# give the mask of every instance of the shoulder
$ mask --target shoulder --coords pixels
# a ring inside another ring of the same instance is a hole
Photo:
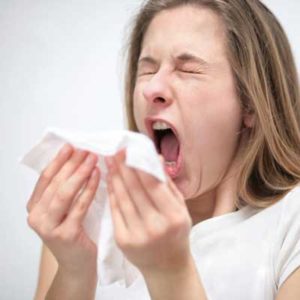
[[[268,219],[272,220],[272,224],[277,231],[285,231],[290,229],[291,223],[300,225],[300,187],[296,187],[287,193],[283,198],[272,205],[266,208],[262,209],[254,210],[257,214],[264,222],[264,223],[268,223]]]
[[[300,187],[296,187],[287,194],[282,200],[284,203],[284,211],[287,212],[291,212],[291,213],[300,211]]]
[[[278,288],[283,284],[286,280],[300,265],[300,189],[298,186],[288,193],[282,200],[282,209],[279,221],[278,222],[275,234],[276,238],[274,246],[275,257],[275,274],[276,284]]]
[[[300,188],[298,187],[292,190],[281,200],[282,202],[282,209],[278,225],[278,230],[283,234],[285,231],[285,234],[291,233],[291,231],[294,227],[297,231],[298,230],[300,229]]]

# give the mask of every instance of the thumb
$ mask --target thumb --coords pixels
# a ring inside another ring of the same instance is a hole
[[[162,164],[164,164],[165,161],[163,156],[160,154],[159,153],[159,158]]]

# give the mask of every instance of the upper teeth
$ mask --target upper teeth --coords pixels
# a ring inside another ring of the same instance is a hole
[[[156,130],[161,130],[170,129],[171,127],[167,124],[165,122],[157,121],[152,124],[152,128]]]

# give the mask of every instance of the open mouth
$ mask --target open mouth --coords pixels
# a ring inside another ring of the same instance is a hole
[[[182,158],[181,151],[180,142],[176,133],[170,128],[166,129],[158,129],[160,130],[153,129],[155,146],[156,146],[157,152],[163,156],[165,161],[165,168],[167,172],[171,178],[177,177],[181,168],[182,162]]]

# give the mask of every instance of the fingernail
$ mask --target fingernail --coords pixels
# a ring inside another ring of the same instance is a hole
[[[111,181],[111,175],[109,171],[106,175],[106,180],[108,185]]]
[[[108,169],[111,169],[113,165],[113,158],[109,156],[106,156],[105,159],[106,164]]]
[[[69,144],[65,144],[62,149],[61,152],[63,155],[69,153],[69,152],[72,148],[73,147]]]
[[[106,180],[107,184],[107,190],[110,194],[112,190],[111,178],[110,175],[108,175]]]
[[[124,161],[124,160],[126,156],[126,151],[123,147],[123,149],[119,150],[115,155],[116,160],[121,162]]]
[[[94,179],[96,178],[98,172],[97,168],[94,168],[92,174],[91,173],[91,178]]]
[[[86,158],[85,160],[85,164],[89,165],[94,163],[95,161],[95,156],[94,155],[90,153]]]

